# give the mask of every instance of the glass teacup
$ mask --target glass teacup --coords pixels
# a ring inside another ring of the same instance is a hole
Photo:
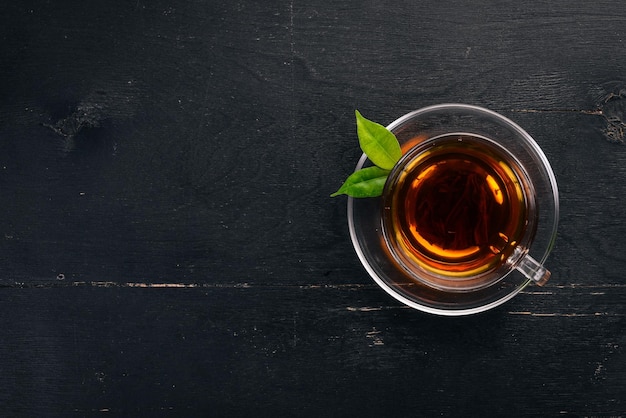
[[[492,111],[474,106],[458,104],[442,104],[421,109],[403,116],[388,126],[401,144],[403,155],[389,175],[381,198],[348,200],[348,218],[352,242],[363,265],[375,281],[392,296],[409,306],[428,312],[445,315],[463,315],[487,310],[507,301],[530,283],[542,285],[549,279],[550,273],[543,265],[554,243],[558,220],[558,192],[555,177],[547,159],[532,137],[512,121]],[[364,154],[357,165],[357,170],[371,164]]]

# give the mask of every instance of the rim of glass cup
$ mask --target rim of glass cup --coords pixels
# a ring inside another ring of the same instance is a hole
[[[440,110],[465,110],[486,114],[506,124],[522,137],[543,165],[551,187],[554,207],[554,219],[550,235],[549,243],[541,258],[536,259],[540,264],[544,263],[551,252],[556,239],[559,217],[559,201],[558,188],[554,172],[544,152],[532,137],[514,121],[494,111],[479,106],[457,103],[443,103],[424,107],[408,113],[391,122],[386,128],[391,131],[419,115],[425,113]],[[442,316],[461,316],[483,312],[494,308],[505,303],[521,292],[532,281],[528,278],[521,284],[499,299],[475,307],[462,309],[449,309],[433,307],[416,302],[399,293],[389,286],[376,272],[361,247],[355,228],[353,214],[355,198],[348,197],[347,211],[349,231],[353,246],[363,266],[373,280],[387,293],[403,304],[421,311]],[[361,169],[368,159],[364,153],[358,161],[355,170]]]
[[[459,132],[450,132],[431,137],[407,149],[400,159],[389,173],[382,196],[383,207],[382,224],[382,235],[389,253],[400,267],[411,277],[429,286],[444,292],[461,292],[472,291],[492,286],[498,281],[502,280],[518,266],[527,255],[535,234],[537,204],[535,200],[536,193],[527,173],[516,157],[496,141],[482,135]],[[524,234],[516,239],[517,244],[502,265],[468,276],[457,277],[449,283],[450,276],[440,271],[431,271],[425,270],[404,257],[401,250],[393,237],[393,228],[388,210],[393,203],[391,202],[394,185],[405,171],[405,166],[429,149],[442,139],[448,142],[456,141],[463,136],[471,136],[474,140],[478,140],[492,147],[491,153],[497,158],[506,159],[512,173],[520,185],[519,191],[524,195],[524,199],[527,203],[528,216]],[[413,269],[418,269],[422,273],[413,273]],[[502,270],[508,270],[503,275]]]

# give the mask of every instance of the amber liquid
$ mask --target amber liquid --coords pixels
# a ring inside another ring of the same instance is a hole
[[[506,152],[488,140],[464,134],[442,137],[406,165],[385,199],[385,213],[388,228],[387,235],[399,261],[408,268],[418,267],[438,277],[449,277],[452,281],[484,274],[499,268],[507,260],[527,232],[529,223],[528,194],[520,180],[520,169]]]

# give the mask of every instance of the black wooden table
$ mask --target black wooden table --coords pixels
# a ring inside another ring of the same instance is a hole
[[[29,0],[5,3],[0,9],[0,412],[2,416],[242,416],[294,417],[485,416],[624,417],[626,410],[626,9],[620,1],[405,1],[117,1],[95,2]],[[490,108],[513,119],[535,137],[551,162],[560,185],[561,219],[557,244],[546,265],[554,274],[545,288],[530,287],[508,303],[486,313],[460,318],[437,317],[404,307],[378,288],[361,266],[349,240],[345,198],[328,198],[354,168],[359,155],[354,128],[354,108],[383,125],[416,108],[443,102],[462,102]]]

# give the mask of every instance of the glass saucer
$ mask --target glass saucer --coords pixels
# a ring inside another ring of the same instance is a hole
[[[528,255],[542,266],[553,247],[557,230],[559,210],[558,189],[553,171],[543,152],[530,135],[509,119],[492,111],[480,107],[461,104],[441,104],[420,109],[403,116],[386,127],[395,134],[405,152],[433,138],[452,133],[461,132],[489,138],[504,148],[518,160],[527,172],[533,187],[537,204],[536,232],[532,241],[528,246]],[[382,228],[383,198],[354,198],[348,197],[348,221],[351,239],[357,254],[365,269],[377,284],[397,300],[413,308],[433,314],[453,316],[472,314],[494,308],[511,299],[532,281],[518,269],[513,268],[500,279],[488,286],[460,292],[455,292],[429,286],[402,269],[391,255],[386,243]],[[373,165],[364,153],[356,165],[356,170]]]

